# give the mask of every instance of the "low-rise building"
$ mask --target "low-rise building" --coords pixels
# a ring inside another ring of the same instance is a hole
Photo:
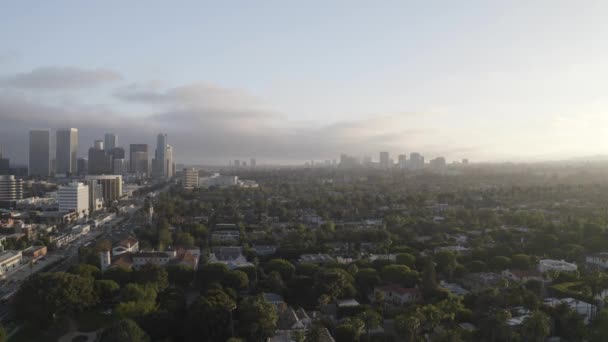
[[[21,252],[23,256],[28,257],[34,260],[43,257],[47,254],[47,247],[45,246],[32,246],[25,249]]]
[[[531,280],[543,282],[545,281],[543,274],[536,270],[527,270],[507,269],[502,272],[502,275],[506,278],[512,281],[526,282]]]
[[[564,304],[568,306],[572,310],[576,312],[583,317],[583,320],[586,326],[594,319],[597,313],[597,306],[592,304],[588,303],[572,298],[564,298],[560,299],[551,297],[544,300],[544,304],[548,306],[555,307]]]
[[[138,252],[139,250],[139,244],[138,240],[132,237],[129,237],[116,242],[112,248],[112,256],[116,256],[127,252]]]
[[[392,284],[374,288],[374,292],[370,299],[371,301],[375,301],[382,297],[382,301],[386,304],[390,304],[400,306],[405,304],[414,303],[420,300],[421,296],[420,291],[416,288],[404,288],[396,284]]]
[[[6,251],[0,252],[0,277],[4,277],[14,271],[18,268],[22,261],[22,251],[8,250],[10,251]]]
[[[320,254],[306,254],[300,255],[298,262],[301,263],[307,263],[318,264],[331,263],[335,262],[335,259],[327,254],[323,254],[319,253]]]
[[[551,271],[568,272],[574,272],[578,270],[577,264],[567,262],[563,260],[544,259],[540,260],[537,268],[539,272],[543,273]]]
[[[242,247],[219,247],[213,252],[209,254],[208,263],[221,263],[227,265],[229,269],[234,269],[242,267],[253,266],[253,263],[247,261],[246,257],[242,253]]]

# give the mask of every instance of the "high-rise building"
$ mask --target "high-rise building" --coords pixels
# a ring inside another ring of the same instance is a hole
[[[94,143],[94,148],[98,150],[104,150],[104,141],[102,140],[95,140]]]
[[[129,169],[131,173],[143,175],[149,175],[148,164],[148,144],[130,144]]]
[[[101,194],[103,198],[104,202],[106,206],[110,206],[114,202],[122,197],[122,175],[89,175],[84,178],[88,181],[96,181],[100,185],[101,189]]]
[[[414,152],[410,154],[410,160],[408,166],[412,169],[419,169],[424,168],[424,158],[420,153]]]
[[[166,178],[170,178],[174,176],[175,172],[175,166],[173,160],[173,146],[171,145],[167,145],[167,147],[165,155],[166,160],[165,163],[166,166],[165,175]]]
[[[407,156],[404,154],[400,154],[398,157],[398,167],[401,169],[405,169],[406,167],[407,160]]]
[[[112,156],[113,159],[125,159],[125,150],[121,147],[116,147],[108,151],[108,154]]]
[[[104,137],[105,149],[108,153],[113,149],[117,147],[118,145],[118,136],[113,133],[106,133]]]
[[[125,160],[126,159],[113,159],[113,174],[116,175],[126,175],[128,170],[127,164]]]
[[[390,161],[389,152],[380,152],[379,157],[380,168],[387,169],[390,167]]]
[[[3,158],[0,154],[0,175],[6,175],[10,174],[10,160],[7,158]]]
[[[234,166],[235,168],[239,168],[241,167],[241,163],[240,160],[234,160]]]
[[[95,147],[91,147],[88,152],[88,169],[87,174],[94,175],[111,174],[113,173],[112,156],[107,154],[103,149],[102,143],[101,145],[96,142]]]
[[[66,129],[61,129],[56,131],[56,174],[72,174],[76,173],[77,161],[78,137],[78,130],[75,128],[70,128]]]
[[[31,130],[29,134],[29,176],[47,177],[51,175],[50,168],[50,130],[46,129],[47,130]]]
[[[199,172],[197,169],[193,168],[185,168],[182,172],[182,186],[189,189],[193,188],[198,187],[199,183]]]
[[[442,168],[446,166],[446,161],[444,157],[438,157],[431,160],[430,159],[429,165],[430,167],[438,169],[438,168]]]
[[[0,175],[0,202],[10,202],[22,199],[23,197],[23,183],[21,179],[17,179],[14,175]]]
[[[153,164],[153,176],[156,178],[166,178],[167,176],[166,172],[167,168],[166,162],[167,142],[167,134],[160,133],[157,137],[157,144],[155,152],[155,156]]]
[[[89,213],[89,187],[83,183],[77,182],[73,182],[67,185],[61,186],[58,190],[58,196],[59,212],[66,212],[75,211],[79,216],[88,215]]]
[[[251,158],[250,161],[250,166],[252,169],[256,168],[257,164],[257,162],[255,158]]]
[[[469,160],[467,158],[463,158],[465,159],[462,159],[462,163],[463,165],[467,165],[469,164]]]
[[[82,176],[87,174],[88,172],[88,160],[84,158],[78,158],[77,161],[77,171],[78,175]]]

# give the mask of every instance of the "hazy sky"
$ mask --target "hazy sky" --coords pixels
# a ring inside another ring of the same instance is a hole
[[[255,157],[259,160],[287,161],[336,158],[340,152],[377,157],[377,151],[387,150],[394,154],[418,151],[429,157],[443,155],[450,159],[469,158],[474,161],[558,159],[608,153],[608,1],[283,1],[22,1],[4,2],[0,10],[0,142],[13,161],[27,161],[27,132],[29,128],[79,127],[81,155],[106,131],[118,133],[120,143],[153,143],[156,132],[167,132],[178,162],[224,162],[229,159]]]

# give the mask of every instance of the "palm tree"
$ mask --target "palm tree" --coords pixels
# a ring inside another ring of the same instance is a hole
[[[535,311],[532,315],[526,318],[523,322],[522,329],[526,337],[532,341],[539,342],[544,341],[546,337],[550,334],[550,330],[551,326],[549,318],[546,314],[541,311]]]

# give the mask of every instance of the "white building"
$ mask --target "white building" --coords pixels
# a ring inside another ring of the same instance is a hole
[[[388,304],[398,305],[398,306],[418,301],[421,297],[420,292],[417,288],[404,288],[398,285],[388,285],[374,288],[374,293],[370,300],[375,301],[378,293],[384,302]]]
[[[19,200],[23,198],[23,183],[21,179],[17,179],[12,175],[0,175],[0,201],[15,201]]]
[[[9,251],[0,252],[0,277],[4,277],[11,272],[18,268],[22,261],[22,252],[20,251],[9,250]]]
[[[586,256],[586,263],[590,266],[597,268],[604,269],[608,269],[608,252],[600,252],[602,253],[598,253]]]
[[[59,212],[66,212],[75,211],[79,216],[88,215],[89,213],[89,187],[83,183],[75,182],[70,183],[70,184],[60,187],[58,191],[58,196]]]
[[[199,186],[203,188],[208,188],[214,186],[221,187],[219,188],[225,187],[238,186],[238,176],[232,176],[220,175],[218,172],[208,177],[201,177],[199,180]]]
[[[537,268],[539,272],[543,273],[551,271],[574,272],[578,270],[577,264],[569,263],[563,260],[544,259],[540,260]]]
[[[139,244],[137,239],[130,237],[125,239],[124,239],[116,243],[112,249],[112,256],[114,256],[122,254],[128,252],[135,252],[139,251]]]

